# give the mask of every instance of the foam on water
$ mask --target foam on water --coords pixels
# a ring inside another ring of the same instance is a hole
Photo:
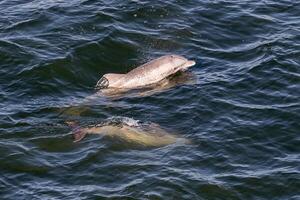
[[[113,116],[104,121],[107,121],[109,123],[119,123],[134,127],[136,127],[140,126],[140,121],[138,120],[133,119],[133,118],[118,116]]]

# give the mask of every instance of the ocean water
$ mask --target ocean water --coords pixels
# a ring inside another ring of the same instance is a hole
[[[0,0],[0,199],[294,199],[300,199],[300,5],[299,1],[287,0],[242,1],[226,0],[170,0],[164,1],[136,0],[132,1],[110,0],[97,1],[89,0],[27,0]],[[180,54],[198,63],[187,72],[175,77],[167,87],[141,91],[135,91],[111,97],[96,94],[94,87],[99,78],[106,73],[125,73],[143,63],[166,54]],[[113,117],[130,119],[133,123],[137,121],[157,124],[169,132],[190,140],[189,144],[172,144],[156,148],[135,148],[127,143],[92,135],[77,143],[73,143],[71,129],[66,125],[66,121],[76,121],[81,127],[98,124]]]

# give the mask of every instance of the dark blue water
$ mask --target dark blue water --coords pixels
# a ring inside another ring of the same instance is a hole
[[[84,0],[47,0],[43,1],[1,0],[0,6],[0,199],[296,199],[300,199],[300,31],[300,3],[291,0],[239,1],[201,1],[197,0],[139,1],[106,0],[102,1]],[[99,97],[86,101],[86,97],[95,94],[94,85],[104,73],[125,73],[139,65],[165,54],[177,54],[196,60],[197,64],[170,87],[142,95],[138,93],[109,98]],[[79,143],[73,143],[66,121],[76,121],[82,126],[99,123],[111,117],[126,117],[144,122],[153,122],[181,137],[191,140],[191,144],[173,144],[157,148],[135,148],[128,144],[94,135],[87,137]]]

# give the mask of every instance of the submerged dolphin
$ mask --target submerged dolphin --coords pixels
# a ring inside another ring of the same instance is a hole
[[[73,126],[74,130],[73,129],[74,137],[74,142],[78,142],[84,138],[88,134],[98,134],[109,137],[122,139],[124,141],[132,144],[141,145],[147,147],[158,147],[167,145],[175,143],[180,140],[185,143],[189,143],[187,139],[179,138],[172,134],[170,134],[164,130],[158,125],[153,123],[146,125],[134,125],[123,123],[113,123],[101,124],[90,127],[84,128],[74,127],[74,124],[69,122],[69,125]]]
[[[98,81],[96,85],[96,89],[112,88],[127,89],[132,89],[147,86],[158,82],[173,74],[177,73],[179,71],[184,71],[195,64],[195,61],[189,60],[181,56],[175,55],[166,55],[151,61],[140,66],[132,70],[126,74],[120,74],[110,73],[106,74]]]

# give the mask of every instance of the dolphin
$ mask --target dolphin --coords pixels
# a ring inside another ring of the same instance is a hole
[[[60,115],[79,116],[85,112],[90,112],[90,107],[95,105],[107,107],[123,107],[122,102],[118,101],[113,101],[120,98],[125,97],[145,97],[160,93],[168,90],[176,86],[181,85],[191,85],[196,83],[196,76],[191,72],[179,72],[158,82],[158,83],[153,84],[146,87],[135,89],[127,89],[109,88],[100,90],[95,93],[84,98],[82,101],[72,105],[67,105],[64,107],[58,108]]]
[[[145,125],[135,125],[124,123],[110,123],[98,124],[93,126],[82,128],[78,127],[74,122],[67,122],[73,129],[74,142],[78,142],[82,140],[87,134],[98,134],[106,137],[113,138],[118,138],[128,143],[139,145],[146,147],[159,147],[164,146],[175,143],[178,141],[183,141],[185,144],[190,142],[186,139],[177,137],[173,134],[168,133],[168,132],[161,128],[158,124],[152,123]]]
[[[110,88],[102,89],[98,91],[94,94],[89,96],[85,99],[85,102],[89,102],[94,101],[100,97],[104,96],[107,97],[114,99],[121,97],[127,96],[134,97],[143,97],[150,96],[154,94],[169,90],[169,89],[174,87],[178,85],[188,84],[190,85],[195,83],[196,82],[196,78],[194,74],[189,72],[179,72],[164,79],[154,84],[148,85],[144,87],[140,88],[131,89],[127,88]]]
[[[164,79],[180,71],[186,71],[190,67],[196,64],[194,60],[189,60],[181,56],[177,55],[165,55],[142,65],[136,68],[125,74],[110,73],[103,75],[101,79],[96,83],[96,89],[114,88],[123,89],[132,89],[144,87],[159,82]]]

